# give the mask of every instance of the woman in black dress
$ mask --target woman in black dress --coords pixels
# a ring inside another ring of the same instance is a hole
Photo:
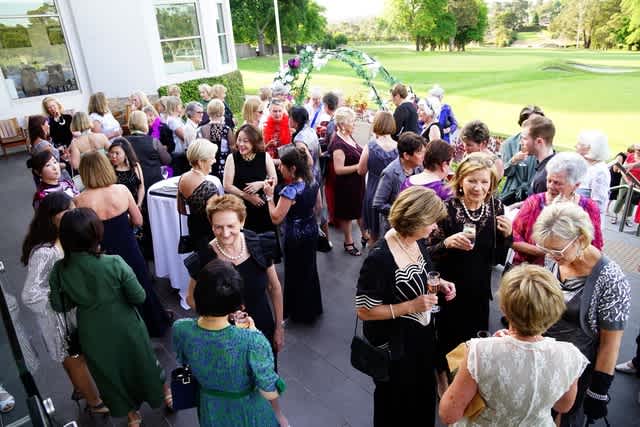
[[[320,206],[319,193],[319,184],[314,180],[309,166],[307,152],[304,147],[287,150],[280,158],[280,171],[287,184],[281,191],[277,206],[273,200],[274,186],[270,181],[265,182],[264,189],[272,222],[278,225],[284,221],[285,227],[284,252],[285,291],[284,298],[284,307],[285,317],[295,322],[312,323],[323,312],[320,286],[316,260],[318,228],[315,218],[315,208]]]
[[[200,127],[197,132],[197,138],[203,138],[208,140],[217,147],[216,157],[210,173],[223,181],[225,164],[228,156],[235,148],[235,135],[233,131],[229,126],[225,124],[224,111],[224,104],[219,100],[215,99],[210,101],[207,106],[207,110],[210,121]]]
[[[125,185],[131,193],[139,208],[141,208],[145,195],[145,188],[143,174],[136,155],[130,143],[124,137],[116,137],[110,145],[108,152],[109,159],[114,168],[117,179],[117,183]]]
[[[491,284],[491,276],[492,266],[497,263],[503,263],[512,241],[512,230],[511,221],[505,217],[502,202],[494,197],[498,182],[496,166],[490,156],[482,153],[472,153],[459,165],[452,183],[453,197],[445,202],[447,213],[446,217],[438,223],[438,228],[429,239],[429,252],[437,269],[446,277],[458,284],[458,297],[453,301],[442,305],[439,317],[439,347],[443,356],[462,342],[476,337],[478,331],[488,329],[489,313],[489,304],[492,299]]]
[[[413,132],[417,134],[420,134],[418,127],[418,114],[417,109],[412,100],[407,98],[409,94],[406,86],[398,82],[391,90],[392,101],[396,107],[394,114],[394,118],[396,122],[396,132],[393,136],[394,140],[398,140],[401,134],[405,132]]]
[[[221,259],[232,263],[243,279],[244,284],[242,292],[246,312],[253,318],[256,328],[263,332],[271,344],[277,366],[277,354],[284,347],[283,308],[282,289],[273,262],[274,255],[279,253],[273,232],[258,234],[243,227],[247,212],[244,204],[240,198],[230,194],[214,196],[208,201],[206,210],[215,238],[203,249],[189,256],[184,262],[191,278],[186,302],[195,309],[193,294],[199,272],[213,259]],[[277,418],[281,421],[281,425],[288,425],[279,408],[277,401],[272,401]]]
[[[244,227],[257,233],[275,230],[268,211],[263,190],[265,179],[270,178],[276,179],[276,170],[272,159],[264,152],[264,144],[260,130],[249,124],[244,124],[238,131],[236,146],[237,150],[228,156],[225,166],[223,183],[225,192],[235,195],[243,199],[247,211],[247,215]]]
[[[84,154],[81,160],[79,171],[86,189],[79,195],[74,200],[77,207],[85,207],[93,209],[103,223],[104,233],[100,246],[103,251],[110,255],[119,255],[133,270],[139,283],[144,288],[146,295],[144,302],[138,308],[151,337],[162,337],[170,325],[170,315],[164,308],[156,293],[150,278],[146,263],[134,236],[132,225],[139,227],[144,223],[140,210],[128,189],[124,186],[117,183],[117,179],[112,166],[104,154],[97,152]]]
[[[333,159],[334,170],[336,175],[334,189],[334,218],[338,223],[344,235],[344,250],[352,256],[361,256],[360,252],[354,243],[351,229],[353,220],[357,220],[363,239],[363,247],[366,242],[364,228],[362,221],[362,206],[365,192],[364,177],[358,174],[358,168],[359,160],[363,150],[357,143],[352,135],[355,123],[355,113],[349,107],[342,107],[337,109],[334,117],[337,129],[335,136],[329,150]]]
[[[364,321],[363,332],[369,342],[375,346],[389,350],[391,356],[390,381],[375,381],[373,427],[405,426],[416,424],[417,419],[422,426],[433,426],[435,422],[436,389],[434,372],[435,362],[435,333],[431,317],[431,307],[439,301],[436,296],[427,292],[427,273],[433,269],[425,240],[437,227],[435,222],[447,215],[444,204],[434,191],[420,186],[414,186],[400,193],[390,210],[389,221],[392,227],[372,248],[364,262],[357,285],[356,302],[357,316]],[[440,279],[440,288],[447,301],[455,297],[455,287],[453,283]]]
[[[73,138],[71,127],[72,116],[64,113],[64,108],[57,98],[50,96],[46,96],[42,101],[43,113],[48,117],[50,130],[49,132],[53,145],[57,147],[62,146],[66,148],[69,146]]]
[[[211,226],[206,211],[207,202],[212,196],[222,194],[222,185],[218,178],[208,174],[215,162],[217,147],[205,139],[197,139],[189,145],[187,152],[187,158],[192,168],[181,176],[178,185],[178,200],[177,207],[179,213],[187,217],[189,235],[196,251],[204,250],[213,238]]]

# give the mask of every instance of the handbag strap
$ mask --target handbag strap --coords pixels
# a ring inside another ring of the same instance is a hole
[[[184,236],[183,235],[182,228],[182,215],[179,208],[180,200],[178,199],[181,199],[184,207],[185,206],[186,208],[186,201],[180,192],[180,184],[182,177],[182,175],[179,179],[178,184],[178,190],[176,195],[177,199],[176,199],[178,207],[177,209],[179,228],[180,237]]]

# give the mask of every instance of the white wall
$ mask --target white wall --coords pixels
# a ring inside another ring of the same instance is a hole
[[[124,97],[138,89],[150,94],[155,93],[160,86],[197,78],[215,76],[235,70],[237,66],[228,0],[222,0],[226,15],[225,23],[228,31],[229,64],[221,65],[216,26],[216,0],[197,0],[198,14],[205,58],[205,70],[196,72],[173,75],[165,75],[158,30],[152,0],[110,0],[106,1],[82,0],[57,0],[57,4],[80,90],[56,95],[67,109],[86,110],[90,94],[101,90],[109,97]],[[0,81],[0,118],[17,117],[21,122],[25,116],[40,113],[43,96],[15,100],[11,98],[4,84]]]

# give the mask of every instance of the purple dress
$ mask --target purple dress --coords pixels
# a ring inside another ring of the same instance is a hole
[[[335,193],[334,197],[335,201],[335,218],[342,220],[351,220],[360,218],[362,212],[362,208],[364,193],[364,178],[360,176],[357,172],[345,175],[336,175],[335,182]],[[362,149],[359,145],[354,146],[349,144],[339,137],[336,133],[330,148],[331,156],[337,150],[342,150],[345,156],[344,166],[352,166],[358,164]]]
[[[422,186],[426,188],[434,190],[439,197],[444,201],[446,201],[452,197],[452,192],[448,185],[442,181],[433,181],[423,185]],[[411,177],[407,177],[400,187],[400,192],[414,185],[410,181]]]
[[[365,229],[376,235],[380,235],[380,214],[377,210],[373,208],[373,201],[378,185],[382,171],[388,164],[398,157],[398,153],[397,148],[386,152],[374,139],[368,143],[368,175],[363,204],[363,216]]]

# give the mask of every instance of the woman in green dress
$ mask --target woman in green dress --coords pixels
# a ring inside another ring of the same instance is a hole
[[[77,327],[81,349],[104,402],[110,408],[112,416],[119,417],[128,416],[130,426],[139,426],[142,420],[137,408],[145,401],[154,408],[163,405],[163,373],[154,353],[146,327],[135,307],[144,301],[145,293],[131,268],[118,256],[100,254],[99,243],[103,237],[103,225],[94,211],[88,208],[78,208],[65,213],[60,224],[60,240],[65,254],[64,258],[55,264],[50,275],[50,300],[52,308],[58,312],[68,311],[77,306]]]
[[[237,311],[242,308],[242,278],[231,264],[217,259],[208,263],[199,273],[194,291],[195,306],[199,317],[195,319],[182,319],[175,322],[173,328],[173,345],[179,363],[189,365],[200,386],[199,415],[200,427],[277,427],[279,423],[269,401],[277,398],[284,389],[284,384],[275,371],[273,355],[269,342],[261,332],[255,329],[251,318],[248,323],[231,325],[230,318],[239,319]]]

